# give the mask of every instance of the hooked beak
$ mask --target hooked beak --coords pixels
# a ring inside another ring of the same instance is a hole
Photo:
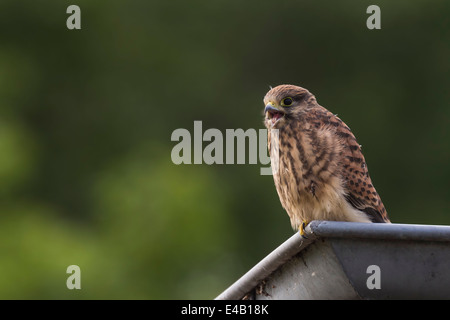
[[[285,114],[284,112],[276,108],[270,103],[266,105],[264,112],[266,115],[266,119],[268,119],[272,124],[273,127],[277,121],[278,122]]]
[[[273,112],[271,113],[280,112],[280,111],[271,104],[270,103],[266,105],[264,112],[266,114],[268,112]]]

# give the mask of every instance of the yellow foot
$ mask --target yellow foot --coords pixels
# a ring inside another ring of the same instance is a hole
[[[307,238],[307,236],[305,234],[305,229],[309,222],[305,220],[303,220],[299,228],[299,232],[302,238],[308,239]]]

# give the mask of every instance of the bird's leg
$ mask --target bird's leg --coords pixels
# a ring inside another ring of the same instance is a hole
[[[301,224],[300,223],[299,232],[301,236],[301,237],[307,239],[306,235],[305,234],[305,229],[309,222],[307,220],[303,220]]]

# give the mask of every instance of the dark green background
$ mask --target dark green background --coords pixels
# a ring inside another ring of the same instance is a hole
[[[316,95],[318,102],[340,116],[352,129],[362,147],[375,185],[384,202],[393,223],[450,224],[450,143],[450,3],[446,1],[239,1],[235,0],[185,1],[26,1],[2,0],[0,10],[0,298],[86,299],[127,298],[162,299],[213,298],[294,232],[278,199],[271,176],[260,176],[260,165],[173,165],[171,133],[179,127],[193,132],[193,120],[203,120],[203,129],[262,129],[262,98],[270,86],[287,83],[304,86]],[[366,29],[366,8],[372,3],[381,6],[381,30]],[[82,30],[66,29],[66,8],[71,4],[80,5]],[[66,289],[66,267],[72,264],[81,266],[81,290]]]

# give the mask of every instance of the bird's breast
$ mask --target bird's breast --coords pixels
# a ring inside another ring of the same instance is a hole
[[[344,192],[342,179],[340,175],[338,166],[340,153],[339,146],[327,132],[307,130],[299,126],[289,126],[280,131],[278,154],[271,154],[272,161],[278,158],[278,169],[274,174],[274,180],[281,203],[290,217],[293,227],[297,228],[303,220],[325,219],[332,216],[331,211],[343,206]]]

